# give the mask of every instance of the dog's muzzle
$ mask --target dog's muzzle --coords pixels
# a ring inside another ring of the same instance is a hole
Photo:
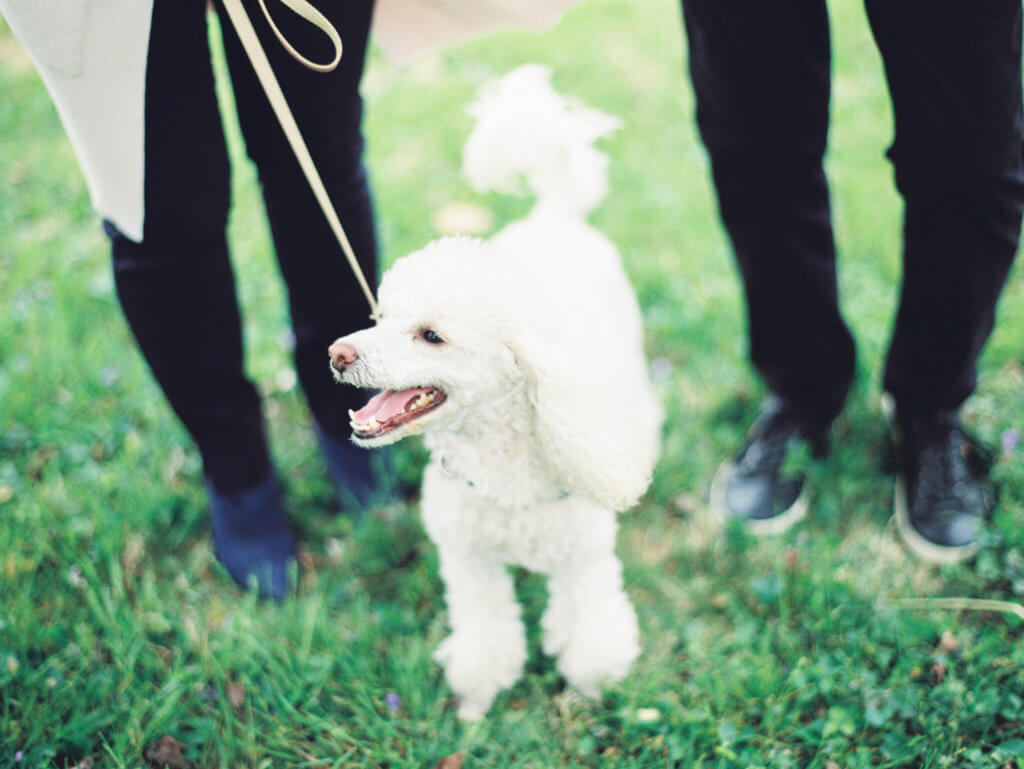
[[[330,357],[330,365],[337,373],[342,373],[346,367],[356,362],[358,358],[357,352],[353,346],[339,339],[329,346],[328,352]]]

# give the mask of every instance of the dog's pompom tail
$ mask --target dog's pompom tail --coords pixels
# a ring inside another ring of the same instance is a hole
[[[583,217],[601,201],[607,189],[607,156],[592,145],[622,126],[619,119],[560,95],[550,86],[550,71],[541,65],[525,65],[486,85],[469,111],[477,121],[464,150],[463,171],[472,186],[479,192],[495,191],[514,194],[522,193],[523,183],[536,198],[538,208]]]

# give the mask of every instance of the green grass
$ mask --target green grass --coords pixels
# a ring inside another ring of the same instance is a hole
[[[746,365],[740,293],[695,132],[678,9],[672,1],[589,0],[545,36],[511,30],[396,69],[374,54],[366,81],[368,142],[386,261],[435,238],[431,215],[447,202],[465,200],[490,207],[498,225],[522,213],[524,202],[473,195],[458,174],[461,147],[471,124],[464,108],[482,81],[529,60],[551,65],[556,86],[627,120],[610,142],[612,191],[593,219],[619,244],[645,310],[651,356],[672,364],[659,383],[669,415],[662,462],[647,500],[622,520],[620,550],[643,629],[644,653],[627,680],[595,704],[574,697],[537,647],[535,627],[545,599],[542,580],[524,574],[517,580],[533,632],[528,674],[475,726],[460,725],[431,651],[445,634],[445,613],[434,547],[426,540],[415,509],[358,523],[331,515],[333,500],[285,350],[286,311],[251,170],[229,119],[235,171],[231,235],[246,317],[249,371],[265,390],[275,450],[304,547],[298,597],[281,606],[262,605],[238,592],[211,556],[198,457],[147,374],[115,304],[106,247],[58,119],[28,61],[6,30],[0,30],[0,546],[0,766],[64,767],[91,756],[97,767],[145,767],[145,746],[172,734],[197,767],[430,767],[442,756],[466,749],[466,767],[1004,767],[1024,748],[1023,623],[997,614],[893,610],[890,597],[963,595],[1020,601],[1024,592],[1024,451],[1000,453],[992,473],[1001,490],[1000,510],[980,556],[971,565],[934,569],[908,560],[887,523],[892,480],[887,474],[877,387],[899,279],[900,206],[883,153],[892,129],[881,69],[858,1],[833,1],[835,83],[830,156],[844,308],[860,344],[859,382],[835,431],[835,451],[814,470],[815,494],[808,522],[783,539],[763,542],[709,525],[703,499],[716,462],[736,448],[762,392]],[[981,387],[967,410],[971,427],[996,447],[1005,429],[1024,429],[1024,271],[1017,265],[1000,306],[1000,323],[983,357]],[[395,714],[385,704],[389,692],[402,697]],[[413,473],[422,452],[406,451]]]

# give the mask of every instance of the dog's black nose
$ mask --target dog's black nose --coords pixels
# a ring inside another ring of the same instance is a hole
[[[351,345],[339,339],[334,342],[329,348],[328,352],[331,360],[331,366],[336,370],[340,372],[356,361],[358,357],[355,348]]]

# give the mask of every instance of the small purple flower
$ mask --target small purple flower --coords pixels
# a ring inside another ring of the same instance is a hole
[[[385,698],[385,702],[390,712],[394,714],[398,712],[401,706],[402,698],[397,693],[389,692]]]
[[[651,361],[649,368],[649,372],[652,380],[659,382],[668,380],[672,374],[673,365],[671,361],[664,357],[660,357]]]
[[[15,752],[14,757],[15,762],[20,762],[23,760],[24,756],[23,751],[19,750]]]
[[[1007,428],[1002,432],[1001,439],[1002,450],[1004,454],[1009,454],[1013,452],[1020,442],[1020,434],[1015,428]]]

